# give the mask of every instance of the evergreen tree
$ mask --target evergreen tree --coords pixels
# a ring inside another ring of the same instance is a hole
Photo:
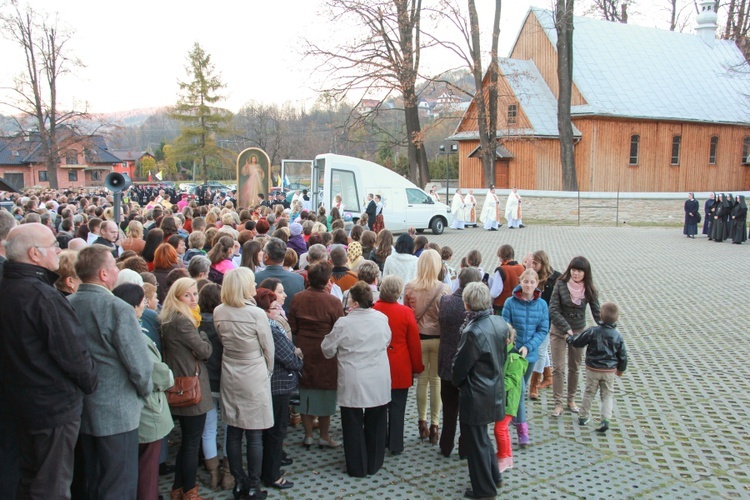
[[[217,145],[217,136],[228,134],[232,131],[228,125],[232,118],[232,112],[214,105],[225,98],[218,93],[225,87],[211,62],[211,58],[196,41],[188,57],[188,63],[186,70],[188,77],[186,82],[179,81],[180,93],[176,106],[170,110],[170,117],[182,123],[181,132],[174,142],[174,155],[181,160],[195,161],[201,166],[202,178],[204,182],[208,180],[208,168],[211,159],[221,163],[227,167],[231,166],[233,153]]]

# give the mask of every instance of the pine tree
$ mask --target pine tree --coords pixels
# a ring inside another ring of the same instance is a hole
[[[232,112],[214,105],[225,98],[219,93],[224,86],[211,61],[210,55],[196,42],[188,56],[188,64],[186,68],[188,80],[179,82],[180,94],[176,106],[170,110],[170,116],[183,124],[180,135],[174,140],[174,152],[179,159],[198,162],[201,167],[203,182],[208,181],[208,167],[210,162],[217,162],[230,169],[232,162],[232,154],[229,150],[219,147],[217,143],[217,136],[226,135],[232,131],[228,125],[232,118]]]

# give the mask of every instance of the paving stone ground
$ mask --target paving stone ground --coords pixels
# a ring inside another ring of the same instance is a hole
[[[561,418],[552,418],[551,388],[543,391],[540,402],[528,402],[530,432],[533,445],[523,451],[514,446],[515,468],[506,473],[498,496],[520,498],[750,498],[750,357],[748,297],[750,278],[750,244],[736,245],[683,237],[679,228],[530,226],[526,228],[488,232],[481,229],[451,230],[440,236],[427,235],[429,240],[454,249],[454,267],[470,249],[479,249],[484,257],[483,269],[490,271],[497,266],[496,250],[502,243],[512,244],[520,261],[524,254],[541,248],[547,251],[555,268],[562,271],[573,256],[584,255],[592,262],[593,273],[602,301],[615,301],[622,309],[619,327],[630,351],[627,375],[616,381],[616,401],[611,430],[603,437],[593,431],[593,426],[579,427],[575,415],[567,413]],[[296,462],[287,468],[286,478],[296,485],[286,491],[269,490],[269,498],[459,498],[470,485],[466,462],[455,456],[443,458],[434,446],[418,440],[415,394],[412,388],[406,421],[406,449],[401,456],[387,456],[382,471],[364,480],[346,476],[343,450],[303,449],[301,427],[289,429],[285,450]],[[332,435],[341,438],[339,415],[332,421]],[[161,480],[161,492],[168,498],[171,475]],[[232,498],[230,492],[214,492],[214,499]],[[169,461],[173,463],[177,446],[173,444]],[[595,402],[592,412],[595,417],[600,406]]]

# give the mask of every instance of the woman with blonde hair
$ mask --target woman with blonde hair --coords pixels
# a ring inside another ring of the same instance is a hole
[[[160,315],[164,353],[164,361],[172,371],[175,377],[191,377],[197,375],[200,387],[201,399],[195,404],[188,406],[171,408],[172,415],[179,421],[182,434],[182,439],[176,460],[176,468],[171,497],[177,498],[200,499],[196,482],[200,446],[207,413],[213,408],[209,378],[205,362],[211,356],[212,346],[206,334],[198,330],[201,318],[198,306],[198,294],[196,282],[190,278],[181,278],[176,281],[166,295]]]
[[[57,289],[66,296],[76,293],[81,281],[75,271],[75,266],[78,253],[72,250],[63,250],[59,255],[59,266],[57,271],[58,277],[54,284]]]
[[[143,239],[143,227],[142,223],[136,220],[131,220],[127,229],[127,236],[123,241],[121,246],[122,246],[123,251],[133,250],[140,256],[145,246],[145,242]]]
[[[422,361],[425,369],[419,376],[417,386],[417,397],[419,421],[419,432],[421,440],[429,436],[430,443],[437,444],[439,437],[439,420],[441,404],[440,393],[440,379],[438,373],[438,355],[440,340],[439,309],[440,298],[451,293],[450,286],[437,280],[442,267],[442,259],[437,251],[429,249],[423,251],[418,260],[416,278],[407,283],[405,287],[404,303],[414,311],[419,330],[422,353]],[[429,382],[430,412],[430,424],[428,429],[427,418],[427,406],[428,384]]]
[[[320,234],[327,233],[327,228],[325,224],[319,222],[315,222],[313,226],[311,232],[311,234]]]
[[[271,390],[269,379],[273,371],[275,349],[269,322],[263,310],[257,307],[253,297],[256,293],[254,272],[247,268],[241,267],[227,272],[224,278],[221,294],[222,304],[214,309],[214,324],[224,349],[222,358],[221,381],[221,411],[227,427],[227,439],[226,450],[231,472],[235,479],[234,497],[248,496],[265,498],[265,492],[259,489],[263,454],[262,436],[264,430],[274,426],[272,407]],[[246,453],[248,461],[248,473],[243,466],[242,441],[243,435],[247,438]]]
[[[217,227],[217,222],[218,220],[216,212],[210,211],[205,215],[205,220],[207,227]]]

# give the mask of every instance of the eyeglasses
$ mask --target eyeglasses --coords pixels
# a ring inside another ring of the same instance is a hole
[[[56,241],[52,244],[48,245],[35,245],[34,247],[38,249],[49,248],[54,248],[52,247],[60,248],[60,245],[58,241]]]

